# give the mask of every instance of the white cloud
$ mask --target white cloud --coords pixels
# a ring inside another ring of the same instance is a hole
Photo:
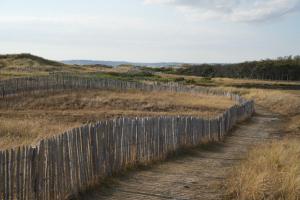
[[[288,13],[300,10],[300,0],[143,0],[147,4],[161,4],[173,6],[185,14],[194,19],[202,20],[209,19],[220,19],[228,21],[237,21],[244,22],[259,21],[263,21],[274,18],[282,16]]]

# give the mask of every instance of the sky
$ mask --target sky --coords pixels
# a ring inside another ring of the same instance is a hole
[[[237,62],[249,60],[258,60],[268,58],[275,58],[279,56],[300,55],[300,0],[84,0],[0,0],[0,54],[17,53],[29,53],[56,60],[81,59],[106,60],[121,60],[139,62],[163,62],[220,63]]]

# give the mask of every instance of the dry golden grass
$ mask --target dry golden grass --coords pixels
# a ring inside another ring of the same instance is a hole
[[[289,122],[288,122],[286,127],[287,129],[288,130],[293,133],[295,133],[299,135],[300,133],[300,115],[298,115],[300,114],[296,115],[290,118]]]
[[[247,98],[254,99],[256,103],[272,111],[273,112],[281,114],[285,121],[284,128],[284,133],[291,135],[300,135],[300,91],[274,90],[250,89],[242,92],[244,97]]]
[[[26,119],[17,119],[12,118],[12,119],[1,118],[0,121],[0,148],[4,149],[16,146],[29,144],[33,144],[37,143],[39,139],[50,136],[55,132],[60,133],[73,126],[79,125],[79,123],[73,123],[65,124],[58,121],[48,120],[44,118],[32,118],[30,117]]]
[[[215,86],[224,90],[243,95],[246,99],[254,99],[256,103],[265,107],[277,113],[291,117],[300,113],[300,90],[286,90],[276,89],[276,87],[272,89],[247,88],[248,85],[252,85],[255,87],[256,84],[268,85],[272,86],[281,85],[292,85],[300,86],[300,81],[271,81],[263,80],[243,79],[221,78],[212,78],[211,81]],[[160,76],[167,78],[174,78],[183,77],[190,80],[201,80],[202,77],[196,76],[185,76],[170,74],[160,74]],[[238,85],[240,87],[234,87]]]
[[[296,134],[300,134],[300,91],[283,90],[261,89],[246,89],[230,87],[219,87],[225,90],[241,94],[244,97],[248,99],[254,99],[256,104],[260,105],[272,111],[273,112],[278,113],[284,116],[287,122],[285,125],[285,132]]]
[[[135,91],[121,92],[113,91],[86,90],[82,91],[57,92],[50,95],[44,93],[19,97],[11,97],[5,100],[0,100],[0,149],[10,148],[22,144],[34,144],[40,139],[51,136],[81,125],[87,123],[115,117],[127,116],[131,117],[142,116],[183,115],[205,117],[212,117],[221,113],[234,104],[234,102],[226,98],[207,95],[182,93],[162,92],[141,92]]]
[[[261,105],[274,112],[281,114],[285,118],[285,122],[283,129],[285,133],[289,133],[288,138],[283,141],[275,141],[270,144],[264,144],[254,148],[249,153],[248,157],[238,166],[233,169],[228,181],[226,183],[229,199],[285,199],[292,200],[300,199],[300,162],[299,158],[300,148],[300,141],[297,139],[293,139],[294,136],[300,134],[300,91],[295,90],[253,89],[245,89],[230,87],[223,87],[223,89],[242,94],[246,98],[254,99],[257,104]]]
[[[278,199],[295,200],[300,198],[300,149],[299,140],[290,140],[272,142],[271,144],[264,144],[251,150],[247,159],[234,169],[227,184],[228,197],[231,199],[252,199],[256,200],[265,199]]]
[[[279,113],[283,115],[295,115],[300,113],[300,92],[297,94],[288,91],[276,90],[251,89],[250,89],[247,94],[243,95],[247,98],[255,99],[255,101],[259,104],[269,108],[271,110],[275,112]]]
[[[292,116],[300,113],[300,91],[295,92],[295,91],[282,90],[260,89],[243,89],[239,88],[239,89],[232,87],[221,87],[225,90],[229,90],[228,91],[240,93],[243,96],[248,99],[254,99],[256,103],[273,111],[274,112],[279,113],[286,116]]]

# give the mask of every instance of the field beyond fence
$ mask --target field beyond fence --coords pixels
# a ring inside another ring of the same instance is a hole
[[[96,89],[132,90],[151,91],[170,91],[212,94],[220,96],[230,96],[237,104],[228,109],[221,115],[212,119],[206,119],[185,116],[167,117],[117,118],[82,126],[48,139],[42,140],[35,146],[25,146],[0,152],[0,199],[17,199],[40,200],[64,199],[72,194],[76,194],[97,183],[101,179],[112,175],[130,166],[140,163],[145,164],[159,160],[164,160],[168,154],[184,147],[195,146],[208,141],[220,141],[237,122],[250,117],[254,111],[254,102],[245,100],[238,95],[219,90],[202,87],[191,87],[173,83],[167,84],[156,83],[152,84],[105,79],[87,78],[72,76],[60,76],[37,77],[13,79],[0,82],[0,92],[3,101],[7,96],[26,94],[32,92],[51,92],[57,90]]]

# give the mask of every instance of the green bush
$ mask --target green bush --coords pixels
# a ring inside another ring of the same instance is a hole
[[[179,78],[175,78],[174,81],[176,82],[180,82],[185,81],[185,78],[183,77],[177,77]]]
[[[185,81],[187,84],[196,84],[197,82],[193,79],[189,79]]]

